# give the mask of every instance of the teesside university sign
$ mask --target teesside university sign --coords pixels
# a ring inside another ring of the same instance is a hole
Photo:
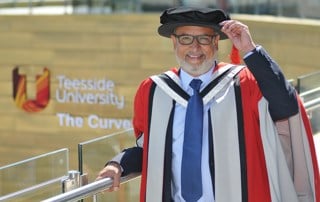
[[[118,110],[122,110],[125,105],[125,101],[124,96],[116,94],[114,91],[115,87],[116,87],[114,81],[105,79],[88,78],[84,79],[72,78],[65,75],[57,75],[56,78],[59,86],[51,91],[55,93],[55,99],[54,101],[60,104],[67,104],[82,105],[80,104],[101,105],[114,107]],[[28,100],[26,87],[27,85],[27,75],[19,73],[19,66],[13,69],[13,96],[16,106],[27,112],[39,112],[45,109],[49,103],[50,97],[50,73],[48,68],[43,68],[43,73],[35,76],[36,94],[33,100]],[[101,117],[95,114],[90,114],[86,119],[81,116],[70,115],[68,112],[56,112],[57,120],[60,127],[75,127],[80,128],[85,126],[85,124],[91,128],[96,128],[109,129],[113,128],[118,129],[126,129],[132,127],[130,119],[121,119]]]

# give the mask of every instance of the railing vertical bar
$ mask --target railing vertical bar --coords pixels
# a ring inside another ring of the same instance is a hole
[[[82,144],[78,144],[78,168],[81,176],[82,174],[83,176],[83,155],[82,148]]]

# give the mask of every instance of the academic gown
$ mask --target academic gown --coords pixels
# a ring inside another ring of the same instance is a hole
[[[214,71],[211,83],[201,92],[204,102],[213,101],[209,111],[209,157],[208,164],[210,168],[214,194],[216,202],[246,202],[268,202],[272,201],[287,202],[301,201],[320,202],[320,178],[310,124],[301,101],[294,89],[285,79],[279,67],[263,48],[259,48],[245,59],[246,67],[237,67],[231,64],[219,63]],[[189,97],[179,86],[179,69],[173,69],[163,74],[154,76],[143,81],[139,87],[135,97],[133,123],[137,141],[137,146],[125,150],[113,159],[121,164],[125,175],[132,172],[141,172],[141,178],[140,201],[171,201],[171,181],[172,125],[174,117],[174,107],[176,103],[185,106]]]

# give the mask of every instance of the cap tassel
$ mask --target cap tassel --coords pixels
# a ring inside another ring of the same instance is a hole
[[[232,64],[241,64],[241,61],[239,51],[234,45],[232,45],[232,49],[230,55],[230,59]]]

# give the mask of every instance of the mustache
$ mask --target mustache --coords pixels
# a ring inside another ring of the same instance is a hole
[[[200,56],[205,54],[201,51],[196,52],[192,51],[187,52],[187,55],[191,55]]]

